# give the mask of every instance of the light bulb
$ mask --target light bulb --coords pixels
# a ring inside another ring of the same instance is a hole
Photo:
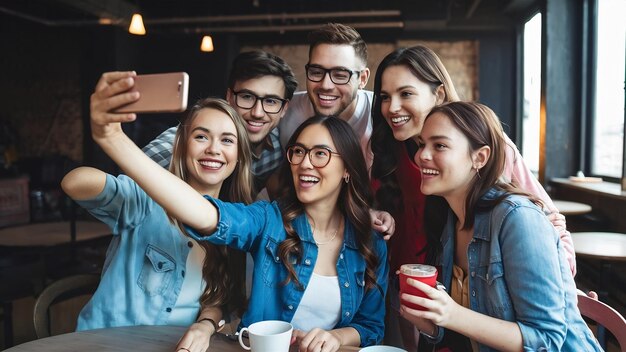
[[[137,35],[145,35],[146,31],[144,26],[143,21],[141,14],[136,13],[134,14],[133,14],[131,22],[129,28],[129,33]]]

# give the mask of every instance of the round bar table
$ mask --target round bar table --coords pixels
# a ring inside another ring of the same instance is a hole
[[[571,234],[573,239],[575,251],[578,256],[607,261],[626,261],[626,234],[606,232],[580,232]]]
[[[591,212],[593,208],[589,205],[585,204],[576,202],[559,200],[553,200],[554,205],[558,209],[560,213],[566,216],[583,215]]]
[[[131,351],[174,352],[176,344],[187,328],[176,326],[132,326],[128,327],[109,328],[77,332],[53,336],[21,344],[12,348],[5,350],[5,352],[35,352],[39,351],[56,352],[76,351],[113,352]],[[238,341],[231,341],[219,333],[211,338],[209,352],[241,352],[246,351],[240,346]],[[349,352],[360,351],[358,347],[341,347],[338,352]],[[296,352],[296,348],[292,345],[291,352]]]
[[[626,234],[606,232],[579,232],[571,234],[574,244],[575,251],[577,256],[594,260],[599,260],[601,263],[600,286],[597,290],[600,301],[606,302],[608,298],[608,288],[611,284],[611,266],[612,262],[622,262],[626,261]],[[605,348],[605,335],[603,327],[598,327],[598,339],[602,347]]]

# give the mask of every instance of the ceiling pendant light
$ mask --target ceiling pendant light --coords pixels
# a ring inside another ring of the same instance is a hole
[[[137,13],[133,14],[132,19],[130,25],[128,29],[129,33],[137,35],[145,35],[146,31],[144,26],[143,21],[141,14]]]
[[[210,35],[205,35],[202,40],[200,50],[204,52],[213,52],[214,50],[214,48],[212,38]]]

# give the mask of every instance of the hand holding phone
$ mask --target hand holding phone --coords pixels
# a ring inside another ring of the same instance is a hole
[[[115,112],[122,113],[143,113],[166,112],[181,112],[186,110],[187,106],[189,78],[188,74],[184,72],[138,75],[134,79],[134,87],[129,91],[136,91],[140,93],[140,98],[134,102],[115,109]]]

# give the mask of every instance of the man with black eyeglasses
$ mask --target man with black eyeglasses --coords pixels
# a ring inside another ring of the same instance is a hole
[[[305,66],[307,79],[306,84],[307,92],[296,92],[290,102],[290,107],[279,125],[281,143],[284,147],[297,127],[308,118],[315,115],[332,115],[343,119],[349,123],[360,139],[362,149],[368,165],[371,166],[372,157],[367,145],[372,132],[371,115],[371,108],[373,97],[372,92],[363,90],[368,81],[370,74],[367,64],[367,47],[360,35],[354,28],[342,24],[330,23],[310,33],[308,37],[310,46],[309,53],[309,61]]]
[[[229,77],[226,99],[244,119],[252,148],[252,172],[254,176],[255,192],[262,190],[269,177],[280,165],[285,156],[281,147],[277,126],[289,106],[289,102],[297,86],[297,82],[291,69],[280,57],[261,51],[252,51],[239,54],[234,60]],[[168,168],[172,153],[174,138],[178,127],[172,127],[164,132],[142,149],[144,152],[163,167]]]

